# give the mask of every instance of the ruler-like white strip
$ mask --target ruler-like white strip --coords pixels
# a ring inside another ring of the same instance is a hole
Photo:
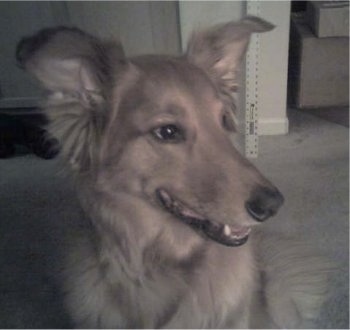
[[[252,158],[256,158],[258,155],[258,88],[259,62],[259,34],[255,33],[251,36],[250,44],[246,56],[246,77],[245,110],[245,156]],[[246,11],[247,15],[259,16],[260,12],[260,1],[246,1]]]

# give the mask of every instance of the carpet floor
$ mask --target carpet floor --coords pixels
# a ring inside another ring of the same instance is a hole
[[[289,112],[290,132],[287,136],[271,136],[261,137],[259,141],[259,158],[254,161],[264,174],[272,180],[284,194],[286,201],[278,215],[265,224],[277,230],[292,233],[311,241],[324,254],[336,262],[338,268],[332,279],[331,297],[325,306],[318,322],[318,328],[349,328],[349,276],[349,190],[348,128],[344,127],[298,111]],[[59,169],[57,160],[44,160],[29,154],[23,154],[13,158],[0,160],[0,328],[62,328],[69,327],[70,323],[62,305],[58,290],[50,272],[50,266],[56,256],[55,251],[59,242],[51,233],[58,233],[61,220],[74,218],[80,216],[71,186]]]

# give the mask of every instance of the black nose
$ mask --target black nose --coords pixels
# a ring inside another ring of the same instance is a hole
[[[282,195],[278,190],[274,188],[269,188],[264,186],[260,186],[255,189],[249,199],[245,204],[246,209],[249,214],[256,220],[260,222],[264,221],[271,216],[275,215],[280,207],[283,203],[284,199]]]

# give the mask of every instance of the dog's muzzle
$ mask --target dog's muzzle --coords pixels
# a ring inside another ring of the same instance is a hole
[[[235,226],[212,221],[199,214],[187,206],[182,202],[173,197],[164,189],[160,188],[156,192],[158,198],[166,210],[181,220],[195,229],[203,232],[209,238],[221,244],[228,246],[239,246],[245,243],[248,239],[249,234],[251,230],[249,227]]]

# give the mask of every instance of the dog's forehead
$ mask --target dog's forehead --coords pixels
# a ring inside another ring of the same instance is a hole
[[[220,99],[218,91],[215,85],[210,79],[205,72],[188,62],[182,58],[167,58],[163,59],[155,58],[139,62],[138,66],[141,72],[141,79],[143,88],[143,94],[149,103],[156,104],[158,109],[162,110],[171,108],[169,104],[173,106],[173,110],[178,104],[178,108],[185,108],[190,107],[199,108],[220,108],[222,103]]]

